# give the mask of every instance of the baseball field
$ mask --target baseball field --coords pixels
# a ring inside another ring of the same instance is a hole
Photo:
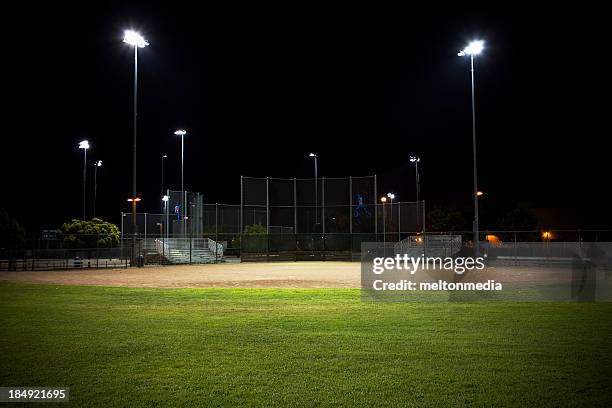
[[[612,406],[612,303],[502,302],[366,302],[360,296],[359,263],[303,263],[201,265],[123,269],[0,273],[0,386],[70,387],[70,405],[99,407],[238,406],[361,406],[365,407],[506,406]]]

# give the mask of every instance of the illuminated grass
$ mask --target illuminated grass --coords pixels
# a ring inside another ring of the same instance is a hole
[[[70,386],[72,404],[82,406],[326,406],[330,405],[373,406],[608,406],[612,405],[612,304],[512,303],[362,303],[358,289],[291,290],[234,289],[141,289],[82,287],[0,283],[0,386]]]

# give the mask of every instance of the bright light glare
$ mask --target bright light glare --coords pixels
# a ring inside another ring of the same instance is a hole
[[[80,142],[79,143],[79,148],[82,149],[89,149],[90,147],[88,140],[84,140]]]
[[[387,201],[387,197],[384,196],[380,198],[381,202],[384,203]]]
[[[178,136],[182,136],[186,134],[187,132],[185,130],[179,129],[174,132],[174,134]]]
[[[388,193],[387,196],[389,198],[392,200],[396,199],[395,198],[395,194],[393,193]]]
[[[478,196],[482,196],[485,194],[481,191],[477,191],[476,195]]]
[[[168,195],[164,195],[162,199],[163,202],[167,202],[169,201],[169,197]]]
[[[458,56],[473,55],[477,55],[481,53],[484,47],[484,41],[480,40],[476,41],[473,41],[463,50],[458,53]]]
[[[102,162],[101,160],[97,160],[99,161],[95,162],[95,166],[97,167],[101,167],[102,166]]]
[[[123,42],[133,46],[136,46],[140,48],[144,48],[150,44],[138,33],[132,30],[125,30],[124,35]]]
[[[318,156],[314,153],[310,153],[309,156],[310,157],[316,157]]]
[[[417,156],[410,156],[410,162],[418,162],[416,163],[420,162],[420,158]]]

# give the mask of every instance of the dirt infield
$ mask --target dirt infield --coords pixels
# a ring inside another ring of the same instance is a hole
[[[207,288],[211,287],[230,288],[360,288],[360,263],[354,262],[283,262],[281,263],[240,263],[197,265],[151,266],[143,268],[115,269],[88,269],[41,272],[0,272],[0,280],[26,282],[79,285],[170,288]]]
[[[361,288],[361,264],[357,262],[333,262],[229,263],[224,264],[153,266],[142,268],[92,269],[77,269],[58,271],[0,272],[0,281],[8,281],[76,285],[166,288]],[[566,269],[533,267],[518,268],[504,267],[488,267],[482,271],[475,271],[462,277],[463,281],[486,282],[487,278],[507,283],[514,282],[532,283],[541,282],[568,282],[571,278],[571,270]],[[452,271],[431,271],[424,275],[416,274],[426,279],[440,279],[455,280]]]

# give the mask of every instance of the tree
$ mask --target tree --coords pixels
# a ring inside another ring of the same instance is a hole
[[[59,237],[63,242],[65,248],[106,248],[115,247],[119,244],[120,236],[119,228],[115,225],[97,218],[94,218],[89,221],[74,219],[71,222],[63,224],[60,229]]]
[[[4,209],[0,209],[0,249],[22,249],[25,245],[25,238],[26,234],[24,229],[20,225],[18,221],[10,216]]]
[[[268,243],[267,228],[260,224],[253,224],[245,227],[244,231],[244,235],[242,237],[241,247],[242,251],[246,252],[255,253],[266,253],[268,249]]]
[[[261,224],[253,224],[245,227],[244,234],[267,234],[267,229]]]
[[[450,204],[450,205],[434,207],[427,215],[428,221],[433,231],[445,232],[448,231],[458,231],[466,229],[466,223],[464,215],[460,208],[455,204]]]
[[[537,229],[537,220],[530,212],[525,204],[518,204],[517,207],[507,212],[501,219],[500,224],[501,229],[507,231],[531,231]]]

